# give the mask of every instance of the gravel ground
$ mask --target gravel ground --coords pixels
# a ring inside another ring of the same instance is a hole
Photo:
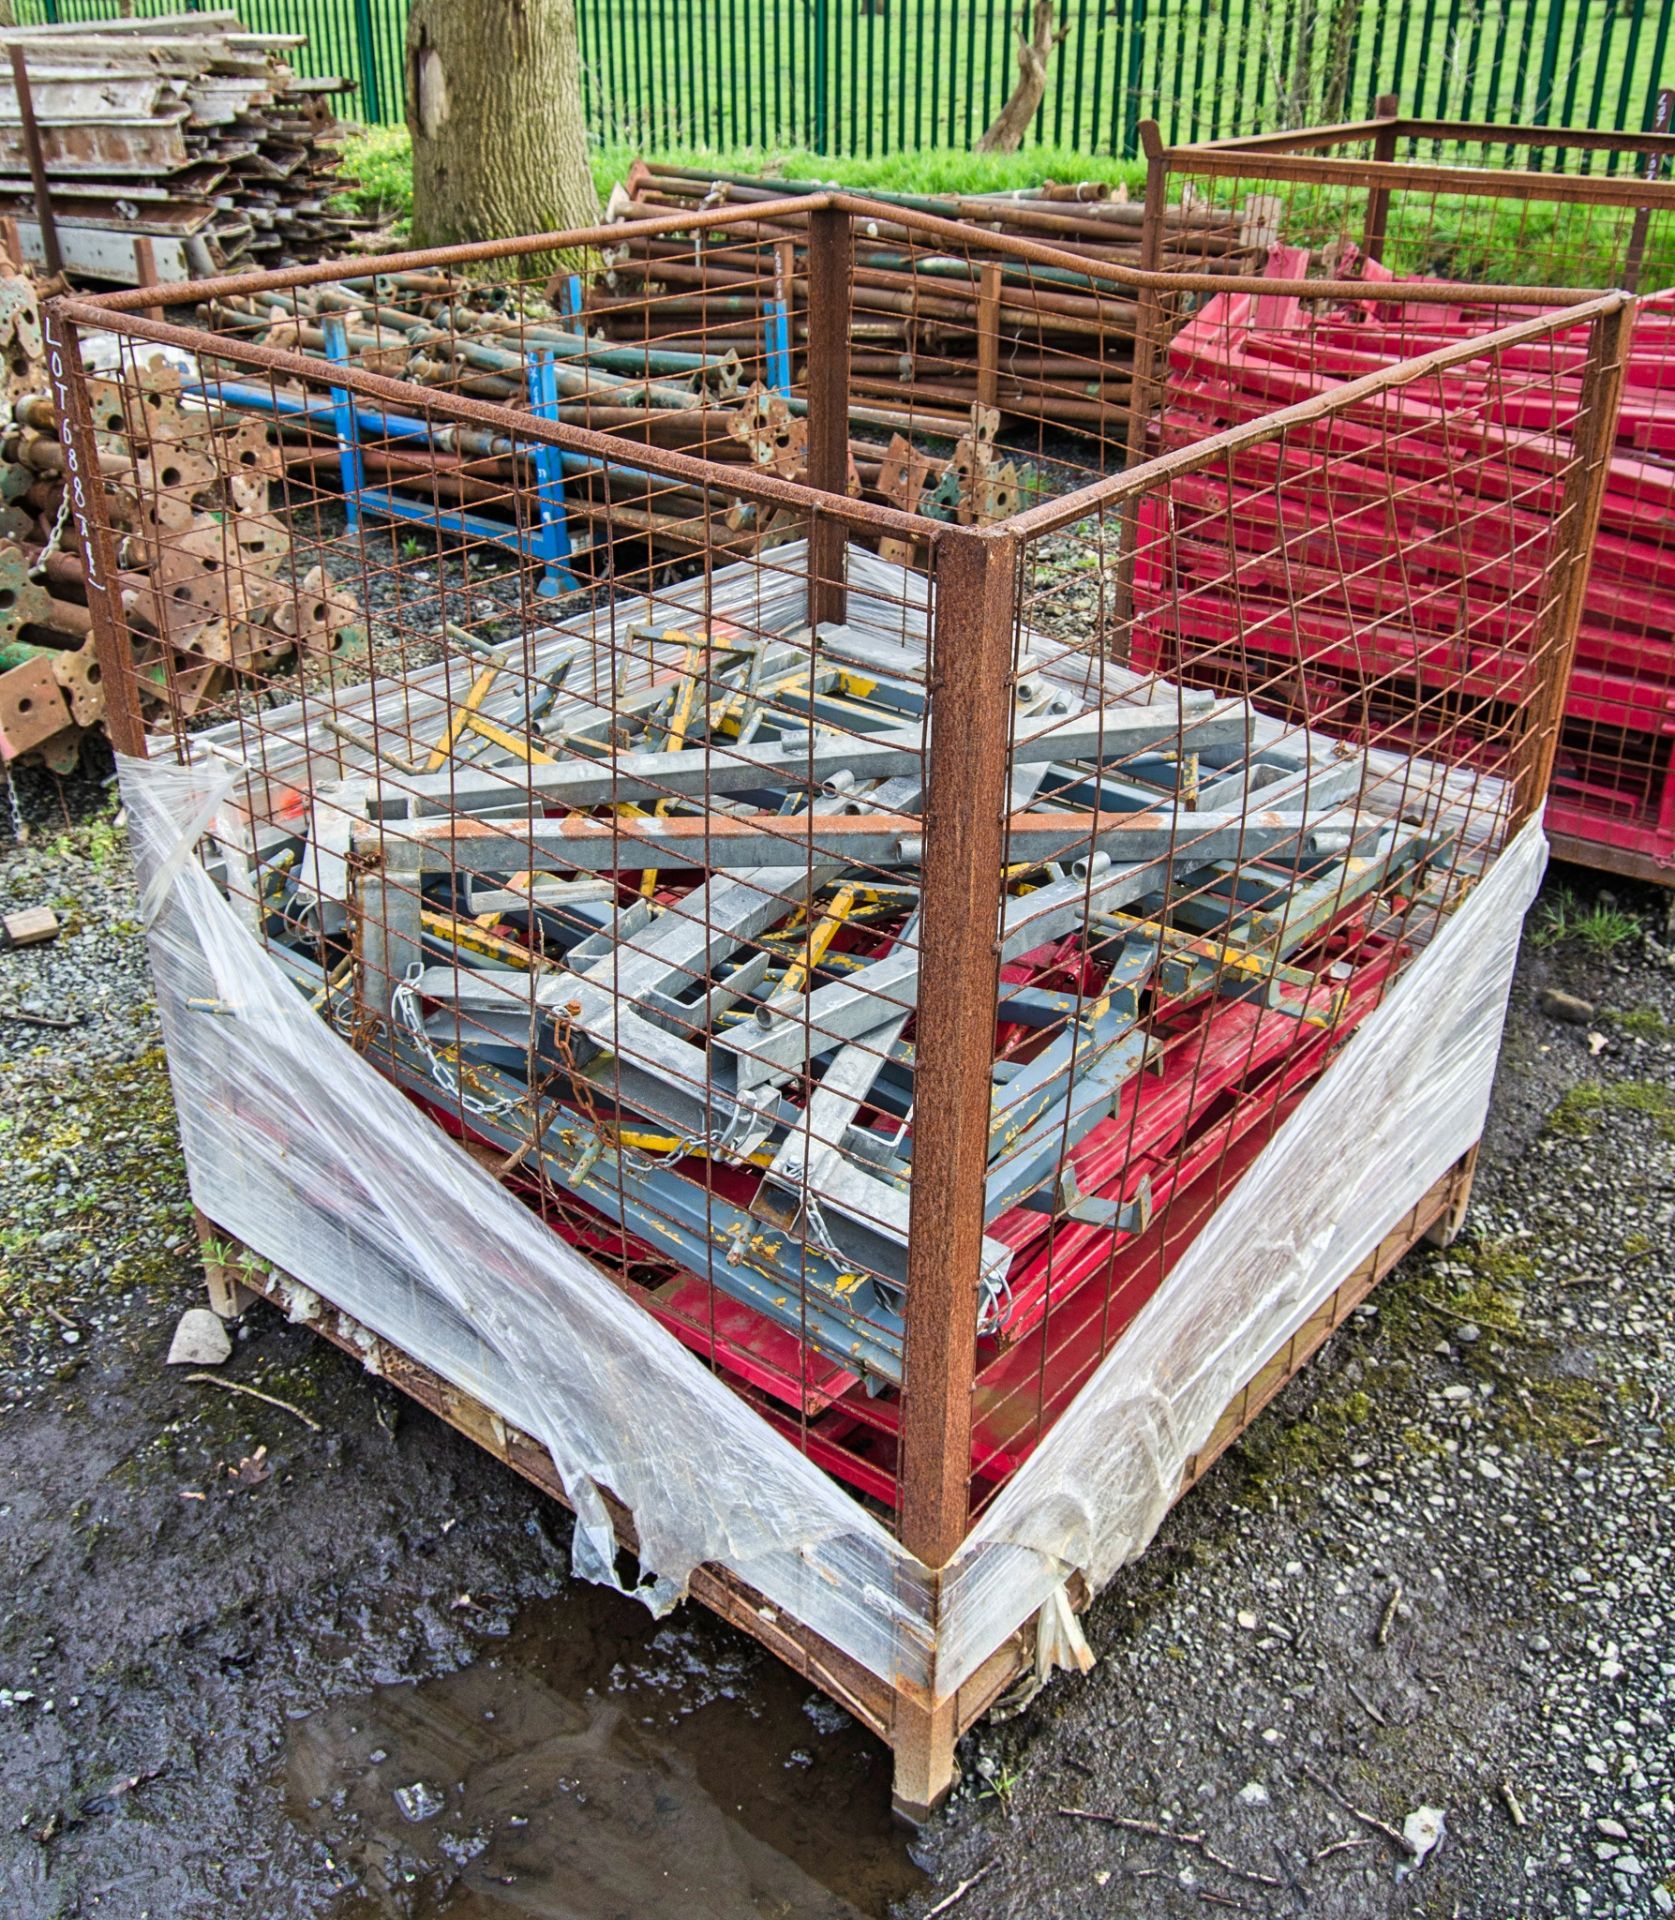
[[[1165,1526],[1147,1558],[1112,1585],[1086,1621],[1101,1662],[1086,1684],[1055,1686],[1015,1723],[967,1742],[967,1782],[930,1844],[938,1897],[981,1874],[959,1905],[962,1920],[1097,1913],[1175,1915],[1218,1909],[1332,1915],[1621,1915],[1675,1912],[1675,990],[1662,900],[1555,873],[1535,911],[1520,967],[1470,1224],[1453,1249],[1411,1257]],[[1415,1865],[1400,1835],[1421,1808],[1441,1813],[1442,1839]],[[1608,956],[1588,946],[1632,906],[1644,931]]]
[[[1054,1914],[1621,1915],[1675,1911],[1675,1339],[1675,954],[1660,898],[1575,874],[1551,877],[1523,958],[1471,1225],[1454,1249],[1411,1259],[1168,1522],[1150,1554],[1095,1605],[1086,1625],[1100,1665],[964,1744],[965,1785],[910,1857],[881,1830],[888,1767],[753,1646],[697,1614],[657,1628],[628,1603],[567,1582],[564,1518],[483,1455],[266,1307],[247,1315],[224,1375],[290,1402],[300,1417],[186,1380],[159,1364],[179,1310],[199,1300],[192,1229],[122,837],[97,774],[64,784],[19,780],[28,845],[0,844],[0,893],[10,906],[58,904],[67,929],[54,945],[0,958],[0,1909],[9,1916],[203,1916],[863,1913]],[[395,1823],[382,1755],[402,1740],[464,1753],[489,1786],[432,1826]],[[1394,1836],[1423,1807],[1440,1812],[1441,1839],[1417,1865]]]

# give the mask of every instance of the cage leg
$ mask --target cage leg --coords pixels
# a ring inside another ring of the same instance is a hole
[[[946,1800],[956,1780],[957,1698],[953,1696],[928,1709],[915,1702],[897,1699],[892,1742],[894,1764],[892,1806],[897,1821],[912,1828],[922,1826]]]
[[[233,1247],[206,1215],[194,1208],[194,1219],[200,1242],[204,1275],[211,1310],[223,1320],[236,1319],[261,1297],[242,1283],[226,1256]]]
[[[808,224],[808,338],[805,351],[807,369],[808,485],[833,496],[846,491],[849,460],[849,334],[851,303],[852,241],[849,215],[834,208],[811,213]],[[841,623],[847,618],[846,580],[847,533],[842,523],[817,511],[809,517],[809,624]]]
[[[1462,1229],[1471,1198],[1479,1147],[1475,1143],[1456,1164],[1452,1172],[1448,1200],[1443,1212],[1423,1234],[1424,1244],[1443,1249],[1453,1244]]]

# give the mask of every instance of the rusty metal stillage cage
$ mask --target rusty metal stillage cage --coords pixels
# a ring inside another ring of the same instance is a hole
[[[55,302],[49,321],[86,564],[194,1197],[215,1230],[258,1255],[246,1276],[564,1494],[585,1571],[613,1580],[630,1545],[651,1598],[691,1588],[820,1682],[895,1746],[900,1805],[921,1813],[948,1789],[956,1734],[1022,1673],[1084,1658],[1074,1611],[1152,1536],[1171,1500],[1418,1234],[1459,1213],[1488,1091],[1519,923],[1544,857],[1538,826],[1625,360],[1626,298],[1432,289],[1475,323],[1440,341],[1423,302],[1390,296],[1399,363],[1101,475],[1102,447],[1051,422],[854,407],[848,344],[880,316],[851,266],[858,234],[888,234],[905,268],[1094,275],[1118,299],[1313,294],[1300,283],[1155,276],[834,192],[779,202],[670,215],[712,273],[755,303],[803,280],[809,337],[764,433],[731,425],[775,353],[665,346],[652,284],[639,345],[580,334],[563,319],[620,227],[199,286],[207,327],[149,319],[147,294]],[[250,437],[203,424],[266,414],[282,542],[226,540],[210,568],[293,598],[300,658],[168,623],[157,596],[202,586],[204,489],[234,497]],[[1267,636],[1347,620],[1362,667],[1325,701]],[[1451,397],[1469,379],[1517,410],[1517,433],[1460,421]],[[566,501],[593,532],[559,555],[537,536]],[[1260,515],[1224,488],[1251,461],[1267,476]],[[355,645],[313,603],[335,597],[359,611]],[[922,460],[907,511],[876,483]],[[1448,501],[1414,530],[1403,504],[1416,486]],[[122,431],[125,463],[99,482],[102,435]],[[167,565],[175,526],[192,527],[191,566]]]
[[[1666,131],[1645,134],[1411,118],[1386,99],[1369,122],[1166,149],[1148,127],[1148,208],[1185,198],[1195,220],[1167,244],[1175,259],[1205,230],[1266,250],[1275,273],[1424,283],[1446,278],[1502,283],[1511,302],[1516,285],[1623,287],[1640,295],[1617,437],[1547,808],[1554,849],[1571,859],[1666,885],[1675,884],[1675,633],[1668,613],[1675,584],[1675,242],[1675,139]],[[1165,443],[1321,390],[1411,351],[1410,336],[1386,334],[1376,310],[1359,301],[1220,300],[1193,311],[1160,298],[1150,309],[1146,402],[1159,407]],[[1470,310],[1431,306],[1438,337],[1455,337],[1481,323]],[[1299,671],[1352,671],[1344,662],[1311,661],[1299,642]],[[1466,384],[1454,404],[1485,408],[1497,399]],[[1232,491],[1261,490],[1260,474],[1229,475]],[[1164,241],[1154,220],[1143,253],[1155,264]],[[1660,96],[1660,125],[1667,126],[1670,94]]]

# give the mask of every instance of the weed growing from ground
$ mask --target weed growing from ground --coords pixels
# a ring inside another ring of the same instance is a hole
[[[1608,957],[1640,936],[1640,922],[1630,913],[1613,905],[1599,904],[1584,908],[1570,889],[1561,887],[1540,902],[1526,936],[1536,949],[1548,949],[1573,941],[1601,957]]]

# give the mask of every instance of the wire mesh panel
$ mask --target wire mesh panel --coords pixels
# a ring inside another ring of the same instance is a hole
[[[965,427],[973,403],[996,410],[1010,430],[1026,422],[1077,439],[1121,447],[1126,435],[1137,307],[1133,286],[1104,280],[1086,266],[1139,266],[1144,210],[1095,181],[1022,193],[985,196],[886,195],[861,230],[854,262],[853,419],[887,429],[940,419]],[[610,209],[624,222],[621,243],[610,250],[602,283],[588,295],[588,312],[607,333],[630,339],[648,322],[670,346],[690,345],[707,329],[748,352],[783,313],[787,378],[803,364],[808,333],[806,291],[793,227],[754,217],[755,206],[788,193],[819,194],[820,186],[639,161],[613,196]],[[1182,214],[1193,233],[1177,260],[1167,246],[1151,265],[1254,271],[1262,253]],[[650,214],[731,208],[729,231],[742,244],[718,256],[707,231],[641,233],[636,222]],[[960,223],[961,240],[940,254],[925,247],[921,229],[898,224],[885,209],[899,208]],[[1081,266],[1031,261],[1026,251],[985,244],[986,231],[1073,252]],[[890,485],[901,495],[913,476],[891,472]]]
[[[1117,445],[1013,394],[1001,414],[914,386],[887,397],[864,369],[869,328],[900,324],[899,287],[860,268],[886,236],[911,290],[1004,263],[1002,288],[1048,286],[1053,251],[912,212],[825,194],[503,246],[201,287],[205,329],[142,319],[138,299],[59,303],[53,324],[81,473],[90,588],[122,747],[188,768],[197,783],[178,830],[213,885],[217,979],[258,947],[302,1005],[616,1287],[626,1329],[655,1320],[814,1465],[903,1543],[899,1606],[1045,1440],[1278,1128],[1485,872],[1543,795],[1624,358],[1622,297],[1506,313],[1482,296],[1469,328],[1401,295],[1373,308],[1400,364],[1230,424],[1208,414],[1129,474],[1101,475]],[[470,1313],[515,1349],[522,1392],[540,1394],[556,1288],[530,1273],[502,1282],[486,1249]],[[195,1087],[219,1127],[276,1165],[299,1152],[253,1085]],[[212,484],[235,500],[251,453],[285,545],[227,515],[209,547],[181,515]],[[138,533],[86,477],[115,418],[142,455]],[[301,653],[280,659],[227,619],[258,581]],[[909,316],[957,353],[985,321],[932,295]],[[660,270],[629,302],[593,250],[625,241]],[[170,1017],[242,1024],[249,1005],[221,987]],[[72,329],[106,334],[105,373],[74,387]],[[759,309],[802,281],[800,353]],[[699,275],[741,308],[686,305],[696,223]],[[1179,287],[1091,261],[1129,299]],[[122,542],[144,537],[153,555],[144,583],[124,578]],[[631,1455],[682,1448],[682,1435],[632,1435]],[[608,341],[576,326],[581,311],[613,315]],[[908,1656],[866,1640],[874,1672]],[[1273,289],[1217,276],[1239,300]]]
[[[1153,153],[1152,197],[1183,194],[1201,218],[1267,251],[1270,270],[1288,277],[1351,275],[1371,284],[1394,277],[1420,284],[1443,277],[1548,287],[1620,285],[1643,290],[1596,554],[1554,772],[1548,819],[1557,847],[1568,856],[1669,884],[1675,877],[1675,654],[1669,624],[1675,425],[1670,378],[1675,272],[1675,144],[1667,135],[1623,136],[1554,128],[1464,126],[1391,117],[1344,136],[1333,130]],[[1157,309],[1174,342],[1152,360],[1167,441],[1196,438],[1206,421],[1251,417],[1288,393],[1316,392],[1413,352],[1429,331],[1446,338],[1485,324],[1484,314],[1425,309],[1432,319],[1389,329],[1386,307],[1262,298],[1221,301],[1192,315]],[[1468,396],[1501,429],[1522,427],[1517,397],[1484,390]]]

